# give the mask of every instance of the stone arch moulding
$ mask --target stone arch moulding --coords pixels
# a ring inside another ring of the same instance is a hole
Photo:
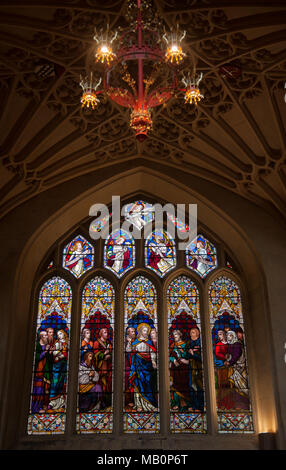
[[[88,216],[90,207],[95,203],[103,203],[109,206],[113,195],[119,195],[122,201],[139,193],[147,198],[157,199],[176,204],[198,204],[198,218],[200,222],[211,229],[226,245],[231,252],[239,254],[240,265],[244,267],[241,281],[248,285],[248,305],[259,306],[244,312],[248,324],[250,341],[261,351],[259,358],[255,353],[254,349],[248,346],[250,372],[253,376],[255,400],[255,409],[257,417],[257,432],[276,431],[276,422],[274,388],[274,376],[270,357],[271,343],[267,344],[255,333],[257,324],[267,325],[268,308],[266,295],[263,300],[261,309],[261,302],[256,302],[254,297],[266,292],[264,274],[259,262],[255,248],[253,244],[235,221],[207,199],[179,182],[149,169],[138,167],[111,178],[76,197],[46,220],[30,238],[21,254],[14,282],[12,310],[15,316],[10,323],[9,333],[15,324],[20,324],[27,335],[28,341],[34,341],[34,333],[31,329],[32,316],[31,311],[34,280],[37,269],[48,250],[54,243],[83,219]],[[12,407],[10,398],[6,414],[8,437],[13,435],[13,422],[19,422],[23,413],[22,404]],[[24,356],[28,368],[27,347],[27,342]],[[7,391],[12,379],[9,374]],[[22,428],[18,437],[24,436]],[[15,335],[12,344],[16,344]],[[210,277],[216,276],[214,271]],[[266,353],[262,358],[262,351]]]

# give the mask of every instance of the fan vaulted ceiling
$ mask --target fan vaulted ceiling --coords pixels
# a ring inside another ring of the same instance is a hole
[[[154,160],[171,169],[175,167],[223,187],[270,209],[274,206],[285,218],[286,214],[286,104],[284,99],[286,76],[286,54],[285,41],[286,1],[216,0],[155,0],[154,4],[168,27],[179,23],[181,29],[187,29],[186,48],[191,48],[197,60],[197,69],[204,73],[201,89],[205,97],[197,106],[185,105],[183,97],[174,98],[165,106],[154,108],[154,129],[143,143],[137,142],[129,125],[129,112],[105,98],[94,111],[81,108],[80,100],[79,74],[83,74],[92,49],[94,27],[103,27],[109,22],[111,29],[124,24],[123,12],[126,2],[115,0],[46,0],[38,1],[2,0],[0,6],[0,80],[1,84],[0,185],[0,211],[3,216],[23,202],[50,188],[94,170],[143,156],[151,167]],[[231,76],[225,64],[235,65],[242,72],[237,76]]]

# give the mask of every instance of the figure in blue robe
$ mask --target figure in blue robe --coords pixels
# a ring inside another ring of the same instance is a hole
[[[157,389],[156,391],[157,379],[156,350],[153,344],[149,338],[150,330],[150,325],[143,323],[137,327],[137,338],[132,342],[130,360],[129,386],[130,390],[134,395],[134,409],[140,412],[143,411],[157,411]]]

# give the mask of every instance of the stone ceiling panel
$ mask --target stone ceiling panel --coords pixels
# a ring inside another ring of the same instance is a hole
[[[0,155],[0,211],[2,216],[26,200],[55,185],[96,168],[110,165],[144,155],[152,165],[152,159],[169,168],[180,167],[188,173],[201,176],[261,205],[272,204],[285,217],[286,112],[285,91],[286,57],[285,42],[286,6],[284,1],[273,1],[267,8],[264,1],[226,0],[203,1],[155,0],[154,3],[167,27],[179,26],[187,31],[185,46],[197,63],[197,69],[204,72],[201,88],[205,98],[196,106],[186,106],[181,96],[173,99],[164,107],[156,109],[153,114],[154,127],[145,143],[138,143],[129,127],[129,112],[113,103],[105,96],[95,111],[81,109],[79,78],[92,58],[94,27],[127,25],[123,15],[127,1],[66,0],[30,1],[11,0],[0,2],[0,107],[1,130]],[[240,76],[233,77],[226,73],[225,65],[231,63],[241,70]],[[191,65],[186,61],[185,72]]]

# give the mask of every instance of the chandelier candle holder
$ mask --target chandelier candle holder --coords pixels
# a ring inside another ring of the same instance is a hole
[[[190,104],[194,103],[196,105],[200,100],[204,98],[204,95],[200,92],[199,85],[200,81],[202,80],[203,74],[201,73],[200,75],[196,75],[192,77],[189,73],[188,77],[184,77],[183,76],[182,81],[186,88],[184,91],[185,91],[185,103],[190,103]]]
[[[134,130],[137,141],[144,142],[152,128],[152,109],[167,102],[175,95],[185,92],[185,101],[196,104],[203,96],[198,89],[198,85],[202,77],[202,73],[197,81],[190,73],[184,83],[186,88],[182,89],[178,86],[181,72],[180,67],[186,55],[183,51],[183,40],[186,35],[186,31],[180,32],[178,25],[175,31],[166,32],[162,33],[161,21],[153,10],[151,0],[129,0],[125,15],[129,26],[111,33],[108,26],[105,34],[103,30],[95,31],[94,39],[97,45],[93,58],[101,69],[103,89],[98,89],[100,82],[95,83],[91,76],[90,80],[81,80],[80,84],[84,91],[81,101],[83,106],[95,108],[98,102],[98,93],[104,93],[113,101],[119,105],[130,109],[130,127]],[[95,64],[87,64],[91,71]],[[195,64],[191,65],[195,70]]]
[[[91,72],[89,77],[85,77],[85,78],[80,77],[81,81],[80,80],[80,85],[83,89],[83,93],[81,99],[82,107],[86,107],[88,108],[91,106],[94,110],[97,105],[99,101],[97,95],[102,92],[97,90],[102,81],[101,77],[96,84],[96,82],[93,78],[93,73]]]
[[[95,56],[96,57],[96,61],[106,65],[109,67],[112,62],[116,59],[116,55],[113,51],[112,46],[113,41],[117,38],[118,33],[116,30],[111,38],[109,32],[109,24],[105,33],[102,28],[98,34],[95,28],[95,33],[93,38],[97,43],[98,45]]]
[[[184,39],[186,35],[186,30],[182,33],[180,33],[178,29],[178,24],[177,26],[177,31],[175,32],[170,31],[169,35],[165,32],[164,36],[163,34],[163,39],[166,41],[167,45],[167,49],[165,55],[165,57],[166,61],[171,63],[172,65],[174,61],[175,61],[178,66],[183,60],[186,55],[183,51],[182,48],[181,43],[183,39]]]

